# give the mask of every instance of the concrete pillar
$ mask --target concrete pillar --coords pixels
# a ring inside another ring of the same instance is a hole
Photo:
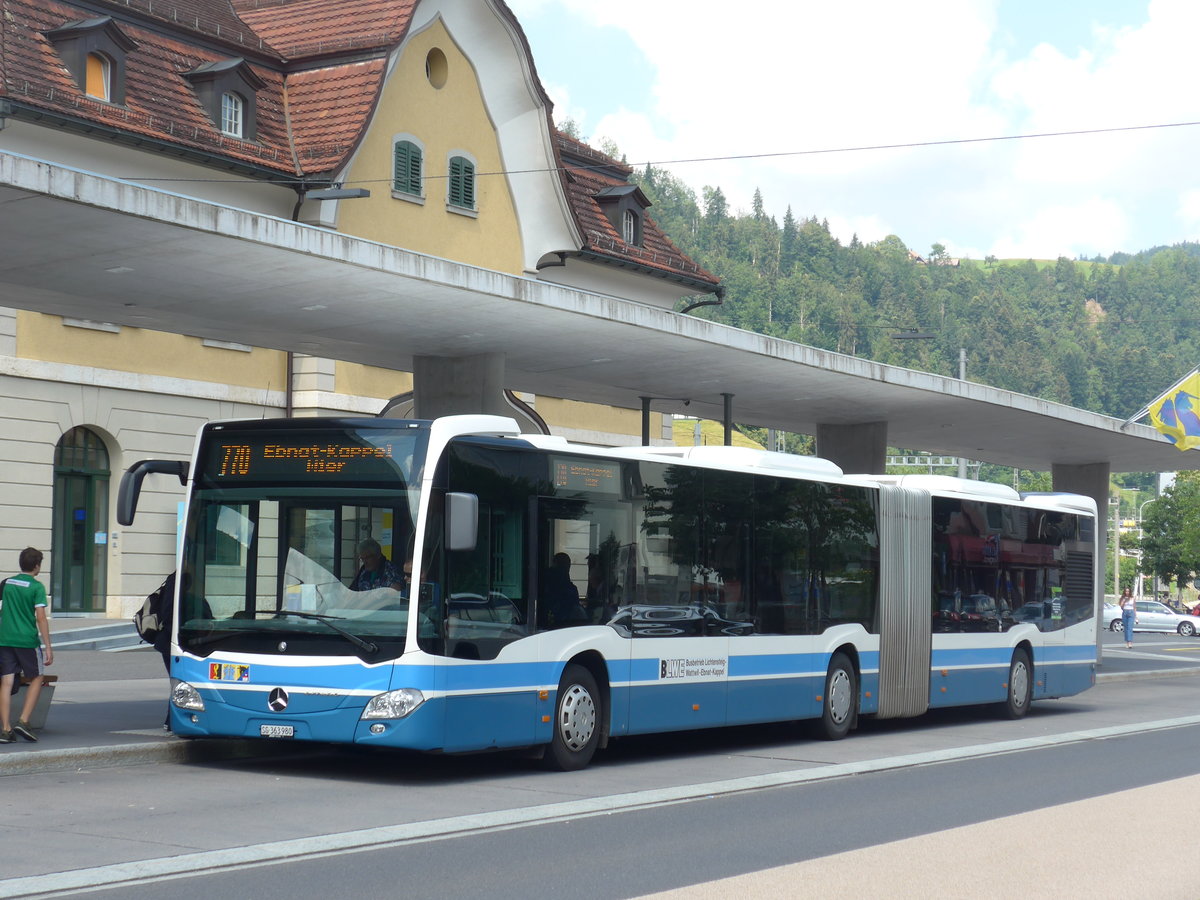
[[[455,357],[415,356],[413,362],[414,418],[430,419],[448,415],[475,414],[512,415],[503,397],[504,385],[505,357],[503,353],[489,353],[471,356]]]
[[[514,418],[523,432],[539,433],[543,430],[537,421],[509,402],[505,396],[505,356],[502,352],[460,357],[415,356],[413,362],[413,418],[430,419],[448,415],[471,414],[486,414]]]
[[[887,442],[887,422],[871,422],[851,425],[818,424],[816,434],[816,455],[833,462],[848,474],[883,474],[885,470]]]
[[[1054,490],[1085,495],[1093,498],[1097,505],[1097,521],[1098,553],[1094,568],[1094,577],[1102,595],[1106,569],[1108,506],[1111,468],[1107,462],[1077,465],[1062,465],[1056,464],[1052,466],[1052,481]],[[1099,608],[1096,612],[1096,631],[1097,657],[1101,658],[1102,646],[1100,635],[1103,623]]]

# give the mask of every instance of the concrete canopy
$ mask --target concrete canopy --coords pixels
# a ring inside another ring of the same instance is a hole
[[[1102,464],[1114,471],[1161,471],[1200,466],[1200,456],[1178,452],[1147,425],[1121,426],[1117,419],[981,385],[876,363],[699,320],[655,307],[447,261],[279,219],[225,207],[11,154],[0,155],[0,305],[64,316],[191,335],[410,371],[414,357],[504,353],[508,388],[635,409],[650,395],[655,410],[721,419],[724,393],[733,394],[733,420],[811,435],[819,426],[886,422],[888,444],[1033,469]]]

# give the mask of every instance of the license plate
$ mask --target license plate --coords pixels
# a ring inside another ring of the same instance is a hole
[[[287,725],[264,724],[260,726],[260,736],[272,738],[290,738],[294,737],[294,726]]]

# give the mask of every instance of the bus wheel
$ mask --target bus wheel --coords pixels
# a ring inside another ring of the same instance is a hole
[[[1014,652],[1010,666],[1006,701],[1000,707],[1005,718],[1018,719],[1023,717],[1028,713],[1032,698],[1033,674],[1029,655],[1024,649],[1018,648]]]
[[[578,664],[568,664],[565,669],[558,687],[552,740],[544,756],[546,767],[561,771],[577,770],[586,767],[593,757],[599,741],[599,693],[593,674]]]
[[[827,740],[839,740],[847,735],[854,723],[857,711],[857,698],[858,690],[856,673],[849,659],[844,653],[838,652],[833,655],[825,681],[823,708],[818,731],[820,737]]]

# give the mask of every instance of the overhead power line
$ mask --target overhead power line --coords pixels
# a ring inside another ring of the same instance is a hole
[[[975,144],[1120,133],[1200,126],[1200,120],[1129,126],[1120,126],[993,136],[861,145],[798,150],[656,160],[622,164],[635,168],[746,160],[779,158]],[[228,183],[245,183],[244,179],[156,178],[141,178],[126,175],[125,180],[138,180],[148,182]],[[537,167],[525,169],[506,169],[476,173],[476,178],[503,175],[539,174],[560,171],[560,167]],[[342,184],[361,184],[390,183],[392,178],[358,179]],[[302,186],[306,182],[302,179],[280,179],[269,183],[277,185]],[[574,169],[603,169],[609,167],[604,164],[570,166]],[[425,180],[439,180],[449,178],[449,174],[424,174]]]

